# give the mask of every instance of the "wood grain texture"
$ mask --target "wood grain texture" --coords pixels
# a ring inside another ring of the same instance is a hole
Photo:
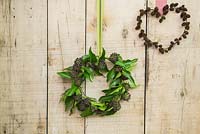
[[[85,0],[49,0],[49,4],[48,9],[49,13],[48,20],[49,23],[48,28],[49,29],[48,36],[49,45],[48,52],[49,50],[48,57],[48,61],[49,67],[48,65],[49,78],[48,76],[49,82],[49,92],[48,96],[49,100],[49,107],[48,112],[49,110],[48,126],[49,134],[84,134],[84,119],[80,117],[78,111],[74,111],[76,112],[69,117],[69,113],[65,112],[63,103],[58,103],[62,93],[71,85],[70,81],[63,81],[56,73],[61,70],[65,67],[72,65],[74,60],[78,57],[84,55],[85,51]]]
[[[199,10],[200,0],[176,0],[176,1],[187,6],[192,17],[190,20],[191,22],[191,27],[190,34],[187,40],[184,40],[180,46],[176,46],[169,54],[163,55],[159,54],[156,50],[149,49],[149,72],[147,92],[147,107],[146,134],[198,134],[200,131],[200,89],[199,91],[200,83],[200,59],[199,61],[200,53],[200,26],[200,14]],[[148,28],[148,32],[152,39],[159,40],[163,43],[168,43],[172,39],[178,36],[182,30],[180,25],[182,21],[180,19],[176,14],[171,13],[167,16],[167,20],[163,24],[159,25],[157,21],[149,17]],[[154,7],[154,0],[149,0],[149,6]],[[168,0],[168,3],[175,2],[171,0]]]
[[[72,64],[76,57],[84,55],[88,50],[90,46],[97,54],[96,37],[96,0],[6,0],[0,0],[0,134],[45,134],[47,129],[49,134],[133,134],[144,134],[144,125],[146,121],[145,129],[147,134],[198,134],[200,131],[200,59],[200,23],[199,0],[175,0],[186,5],[192,17],[190,34],[187,40],[184,40],[180,46],[176,46],[169,54],[163,55],[159,54],[157,50],[153,49],[148,49],[147,61],[145,62],[145,49],[141,40],[137,38],[137,33],[134,29],[137,22],[135,21],[138,14],[138,10],[145,7],[146,0],[105,0],[105,14],[104,21],[103,46],[110,55],[113,52],[121,53],[124,58],[139,58],[138,64],[133,73],[140,87],[130,92],[133,98],[128,102],[122,102],[122,108],[119,112],[112,116],[102,117],[89,117],[84,119],[79,116],[78,110],[72,115],[64,111],[64,105],[58,102],[63,91],[70,86],[70,81],[64,81],[55,73]],[[182,30],[179,25],[182,21],[175,15],[170,13],[165,22],[160,25],[156,19],[148,18],[148,34],[152,39],[161,41],[163,45],[178,35]],[[104,77],[96,77],[93,83],[86,82],[86,92],[88,96],[99,98],[102,95],[101,90],[107,87]],[[146,109],[144,109],[145,70],[145,63],[147,65],[146,102]],[[149,7],[155,7],[155,0],[148,0]],[[48,109],[48,129],[46,126],[46,111]],[[144,111],[146,111],[146,120],[144,123]],[[48,108],[47,106],[47,90],[48,91]],[[47,68],[47,58],[48,60],[48,71]],[[168,0],[169,4],[173,0]],[[143,27],[146,27],[145,22]]]
[[[46,0],[36,0],[32,1],[20,0],[0,0],[0,134],[44,134],[46,130],[46,95],[47,87],[46,66],[47,52],[46,48],[47,44],[46,31],[47,31],[46,24],[46,15],[47,5]]]
[[[86,126],[85,130],[86,134],[103,134],[107,133],[112,134],[132,134],[133,132],[136,134],[142,134],[144,126],[143,118],[144,114],[144,58],[144,48],[141,44],[143,43],[138,40],[137,33],[134,29],[136,22],[136,17],[138,13],[139,8],[145,8],[145,1],[131,0],[121,1],[123,0],[105,0],[104,20],[103,45],[108,55],[114,52],[120,53],[125,58],[139,58],[138,64],[136,68],[133,72],[133,74],[140,85],[140,87],[134,90],[130,91],[132,96],[131,100],[128,102],[122,102],[122,107],[120,111],[114,115],[105,117],[90,117],[86,119]],[[93,0],[87,0],[87,51],[91,45],[92,49],[97,52],[96,39],[96,2]],[[86,87],[86,91],[88,96],[99,98],[102,94],[101,90],[107,88],[107,84],[105,78],[99,77],[95,77],[94,83],[87,82]]]

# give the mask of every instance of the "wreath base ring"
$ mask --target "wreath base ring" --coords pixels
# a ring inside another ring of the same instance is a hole
[[[65,108],[66,110],[70,110],[70,114],[72,114],[75,107],[81,112],[80,116],[85,117],[93,115],[98,115],[102,116],[107,115],[111,115],[115,113],[121,109],[120,101],[124,100],[127,101],[129,100],[131,96],[129,90],[137,87],[134,79],[131,74],[131,71],[135,66],[137,62],[137,59],[127,60],[123,60],[119,53],[112,53],[109,57],[105,57],[105,52],[104,48],[101,57],[95,55],[90,47],[89,54],[76,59],[73,65],[67,68],[66,67],[63,71],[56,73],[64,79],[68,79],[71,80],[71,87],[64,92],[61,97],[61,102],[64,102]],[[85,80],[92,81],[95,76],[101,76],[106,75],[107,81],[109,85],[108,89],[101,90],[105,94],[98,99],[100,100],[86,96],[84,92],[81,87]],[[107,61],[112,63],[112,68],[108,69],[107,65]]]

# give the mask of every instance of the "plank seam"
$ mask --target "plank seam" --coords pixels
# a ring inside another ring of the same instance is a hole
[[[48,112],[49,109],[48,104],[48,95],[49,91],[48,93],[49,87],[48,79],[49,81],[48,76],[49,78],[48,68],[49,70],[48,65],[49,67],[48,61],[49,61],[48,57],[49,51],[48,50],[49,48],[48,43],[49,45],[48,39],[49,35],[48,37],[48,0],[46,1],[47,3],[47,10],[46,8],[47,12],[46,10],[47,14],[47,21],[46,19],[47,23],[47,32],[46,30],[47,34],[47,38],[46,36],[47,40],[47,62],[46,60],[47,68],[47,92],[46,101],[47,99],[46,106],[47,104],[46,109],[46,134],[48,134],[48,128],[49,130],[48,125],[48,117],[49,119]]]
[[[87,0],[85,0],[85,32],[84,30],[85,34],[85,45],[84,43],[85,47],[85,53],[84,51],[85,55],[87,52],[86,48],[87,50]],[[86,134],[86,118],[84,118],[84,134]],[[85,83],[84,87],[85,85],[85,95],[86,93],[86,80]]]
[[[146,134],[146,103],[147,99],[146,98],[147,94],[146,91],[147,93],[148,79],[148,65],[149,67],[148,62],[148,49],[146,45],[145,48],[145,75],[144,90],[144,134]],[[148,32],[148,16],[146,13],[146,25],[145,23],[146,27],[145,30],[147,34],[148,34],[147,30]],[[148,0],[146,0],[146,10],[148,7]]]

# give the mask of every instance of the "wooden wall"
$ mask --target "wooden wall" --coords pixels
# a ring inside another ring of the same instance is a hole
[[[69,87],[69,83],[62,81],[56,74],[56,72],[72,64],[75,58],[87,53],[90,45],[95,52],[97,50],[96,41],[96,0],[0,0],[0,134],[109,134],[195,134],[199,134],[200,130],[200,25],[200,0],[168,0],[168,3],[175,2],[179,2],[187,6],[192,17],[190,34],[187,40],[183,41],[182,45],[178,46],[168,54],[162,55],[153,49],[145,49],[142,42],[137,36],[138,33],[134,30],[139,9],[145,8],[147,4],[151,7],[155,7],[155,0],[105,0],[105,9],[103,42],[103,46],[109,54],[113,52],[121,53],[124,58],[133,58],[137,57],[139,59],[137,67],[133,74],[140,86],[135,90],[131,91],[132,99],[128,102],[122,102],[122,108],[117,114],[107,117],[95,117],[81,118],[77,112],[70,116],[64,110],[64,105],[59,103],[59,99],[62,92]],[[143,27],[147,29],[148,35],[153,39],[166,43],[180,33],[180,19],[175,15],[169,14],[166,21],[160,25],[158,21],[151,18],[143,19],[148,23],[143,23]],[[97,77],[93,83],[86,82],[85,90],[89,96],[99,97],[102,88],[107,86],[104,79]]]

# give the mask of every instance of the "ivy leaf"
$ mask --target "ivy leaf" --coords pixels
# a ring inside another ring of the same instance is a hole
[[[119,53],[118,57],[118,61],[123,61],[123,59]]]
[[[73,108],[75,102],[72,96],[68,96],[65,94],[66,92],[63,94],[60,100],[60,102],[64,102],[65,106],[65,111],[66,111]]]
[[[71,78],[71,73],[69,72],[57,72],[58,75],[63,78],[71,79],[72,77]]]
[[[75,91],[76,96],[77,95],[81,95],[81,92],[79,88]]]
[[[65,95],[68,96],[72,96],[75,92],[75,88],[70,88],[66,91]]]
[[[136,84],[135,81],[131,75],[132,74],[128,71],[124,70],[123,69],[122,74],[129,79],[129,83],[131,88],[134,88],[138,86]]]
[[[117,78],[121,77],[122,73],[120,72],[118,72],[114,79],[119,79]]]
[[[96,75],[101,76],[103,76],[103,74],[97,69],[95,70],[94,70]]]
[[[107,112],[107,110],[101,115],[103,116],[108,115],[112,115],[118,111],[114,111],[112,107],[110,110],[109,108]]]
[[[105,111],[107,107],[106,106],[106,105],[97,107],[99,110],[103,111]]]
[[[71,65],[70,67],[64,68],[64,71],[71,71],[73,67]]]
[[[105,60],[105,49],[103,48],[102,54],[100,58],[99,57],[99,62],[101,60]]]
[[[72,108],[74,101],[73,97],[69,96],[71,97],[67,97],[65,100],[65,111],[70,110],[68,109]]]
[[[125,63],[124,65],[123,61],[118,61],[114,64],[117,65],[123,68],[125,67]]]
[[[99,101],[103,103],[105,102],[109,102],[113,99],[113,95],[105,95],[107,96],[103,96],[99,98]]]
[[[135,59],[131,60],[125,60],[124,62],[125,66],[127,66],[135,64],[138,60],[139,59]]]
[[[86,78],[90,80],[91,82],[94,78],[94,74],[95,72],[89,67],[84,67],[84,66],[80,69],[82,69],[83,74],[85,77]]]
[[[73,112],[73,110],[75,106],[76,101],[74,100],[72,103],[72,105],[70,109],[70,114],[69,114],[70,116]]]
[[[84,77],[92,82],[92,80],[90,76],[86,71],[84,74],[83,72],[83,75]]]
[[[82,56],[83,63],[84,62],[86,62],[90,60],[90,56],[89,55],[86,55]]]
[[[79,88],[74,84],[74,83],[73,81],[71,88],[69,88],[69,89],[65,91],[64,95],[67,96],[71,96],[75,94]]]
[[[99,71],[104,72],[108,72],[108,69],[106,64],[105,61],[101,60],[102,61],[99,61],[98,65]]]
[[[125,67],[125,68],[127,71],[131,71],[132,69],[136,64],[138,60],[139,59],[134,59],[132,60],[128,60],[124,61]]]
[[[83,68],[85,72],[86,72],[90,75],[94,75],[94,71],[89,67],[84,67],[83,65],[82,69]]]
[[[112,69],[108,72],[107,77],[107,82],[114,79],[114,78],[116,74],[114,70],[115,69]]]
[[[115,93],[120,93],[120,91],[122,88],[122,86],[120,86],[113,91],[108,94],[109,95],[111,95]]]
[[[117,80],[113,80],[110,84],[109,87],[112,88],[116,87],[117,86],[121,83],[121,79],[115,79]]]
[[[81,117],[86,117],[92,115],[93,113],[90,107],[89,107],[79,115],[81,115]]]
[[[92,51],[90,46],[89,52],[90,60],[90,62],[94,63],[98,61],[97,60],[96,56]]]
[[[63,93],[60,99],[60,102],[65,102],[65,101],[67,97],[65,94],[66,93]]]
[[[107,95],[111,95],[115,94],[116,95],[115,93],[120,93],[120,90],[124,87],[120,86],[119,87],[111,89],[103,90],[103,92]]]
[[[114,90],[116,89],[106,89],[101,91],[104,92],[106,94],[108,94]]]
[[[120,60],[115,63],[115,65],[117,65],[127,70],[127,71],[131,71],[134,66],[135,66],[138,59],[134,59],[132,60],[123,60],[125,61]]]
[[[93,107],[95,107],[100,110],[103,111],[105,111],[107,107],[106,107],[105,103],[101,103],[92,101],[91,103]]]

